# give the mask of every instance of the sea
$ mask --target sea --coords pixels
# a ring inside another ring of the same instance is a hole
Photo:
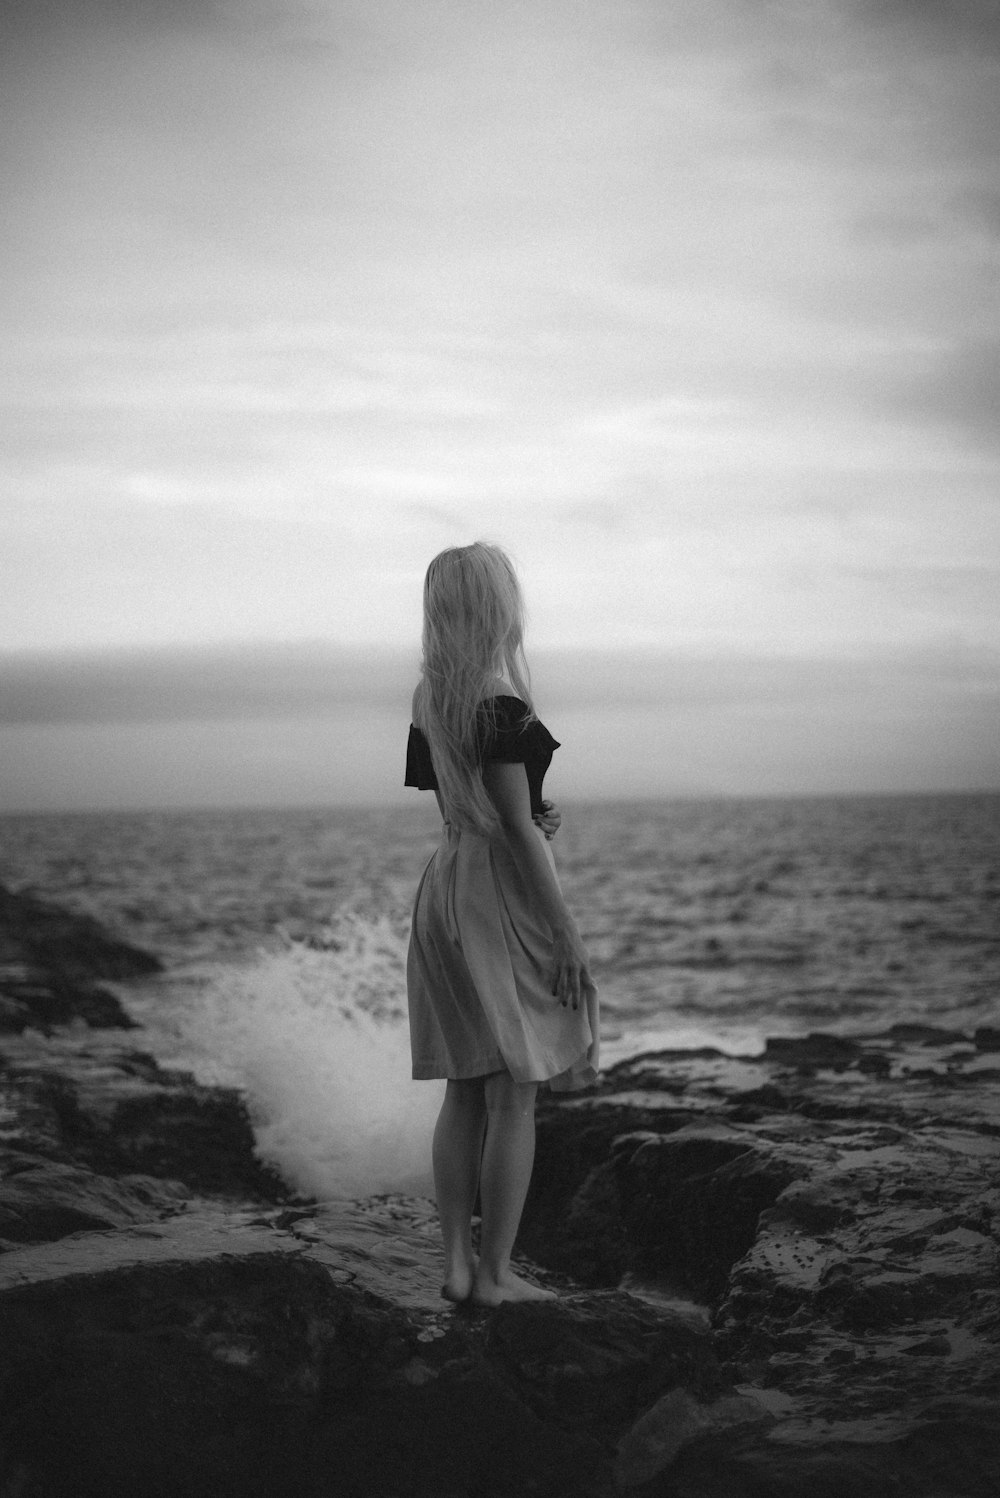
[[[429,1139],[443,1084],[411,1081],[405,1008],[405,964],[412,893],[437,841],[439,818],[431,797],[415,797],[408,806],[80,813],[0,816],[0,882],[92,915],[123,938],[160,956],[165,969],[147,980],[111,985],[145,1032],[134,1043],[206,1083],[237,1087],[245,1097],[259,1152],[299,1192],[319,1199],[429,1189]],[[602,1000],[602,1052],[605,1065],[651,1049],[714,1046],[737,1054],[759,1052],[767,1037],[816,1031],[869,1035],[906,1021],[963,1030],[1000,1022],[1000,794],[679,800],[567,805],[553,846],[565,895],[585,939]]]

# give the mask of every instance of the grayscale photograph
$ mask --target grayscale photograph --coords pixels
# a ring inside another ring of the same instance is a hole
[[[995,1498],[1000,1491],[1000,0],[0,0],[0,1498]]]

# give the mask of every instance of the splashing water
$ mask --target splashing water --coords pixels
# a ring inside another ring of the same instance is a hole
[[[408,1029],[405,1020],[405,929],[394,915],[346,908],[303,941],[288,939],[286,950],[260,954],[252,963],[204,968],[197,1003],[189,1006],[181,1027],[186,1046],[202,1058],[195,1068],[202,1077],[237,1085],[245,1095],[260,1157],[275,1167],[298,1192],[323,1199],[392,1191],[430,1193],[430,1139],[445,1084],[411,1081]]]

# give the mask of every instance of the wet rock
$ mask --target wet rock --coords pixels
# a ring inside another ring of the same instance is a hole
[[[693,1291],[707,1302],[724,1375],[751,1399],[771,1398],[774,1421],[765,1429],[713,1428],[702,1399],[687,1407],[681,1386],[621,1440],[618,1483],[649,1498],[826,1493],[862,1498],[890,1490],[934,1498],[993,1492],[1000,1431],[1000,1098],[967,1035],[920,1026],[829,1044],[829,1036],[769,1045],[762,1057],[647,1055],[615,1068],[589,1102],[545,1101],[539,1115],[538,1185],[546,1191],[550,1159],[568,1163],[556,1142],[564,1129],[586,1126],[586,1115],[613,1116],[625,1097],[642,1105],[641,1129],[612,1138],[606,1160],[557,1187],[572,1209],[527,1233],[536,1260],[567,1265],[580,1198],[586,1195],[590,1233],[618,1246],[606,1267],[627,1263],[632,1290],[655,1283],[662,1301]],[[686,1120],[654,1106],[659,1074],[670,1099],[682,1091]],[[957,1391],[946,1412],[940,1401],[945,1387]]]
[[[284,1492],[455,1498],[460,1494],[660,1498],[865,1498],[902,1491],[910,1498],[993,1498],[1000,1454],[1000,1099],[986,1059],[992,1035],[900,1026],[872,1037],[783,1037],[758,1056],[728,1056],[716,1049],[651,1053],[611,1069],[591,1095],[542,1099],[535,1175],[519,1242],[521,1272],[561,1292],[558,1300],[476,1313],[441,1301],[438,1232],[433,1206],[400,1198],[319,1204],[296,1201],[254,1157],[252,1132],[240,1098],[164,1069],[113,1029],[91,1027],[80,1008],[70,1023],[14,1024],[0,1043],[0,1316],[0,1495],[33,1498],[129,1493],[129,1498],[250,1498]],[[53,992],[56,979],[26,935],[33,909],[20,898],[14,910],[13,981]],[[90,937],[40,911],[37,919],[86,954]],[[67,983],[96,983],[98,957],[63,969]],[[0,983],[11,1014],[44,1002]]]
[[[472,1491],[518,1498],[529,1492],[609,1498],[617,1438],[681,1379],[706,1403],[725,1394],[709,1335],[616,1292],[476,1313],[447,1306],[438,1296],[439,1253],[422,1205],[391,1200],[256,1214],[204,1209],[147,1229],[81,1235],[0,1257],[0,1393],[5,1411],[0,1488],[28,1498],[67,1498],[89,1493],[224,1495],[247,1497],[291,1491],[448,1498]]]
[[[615,1469],[615,1480],[622,1490],[643,1486],[673,1465],[681,1450],[692,1442],[705,1438],[729,1437],[735,1432],[773,1423],[774,1417],[760,1401],[744,1394],[732,1393],[704,1403],[697,1400],[685,1389],[678,1388],[661,1397],[631,1429],[620,1444]]]
[[[26,892],[14,893],[0,885],[0,927],[5,955],[19,950],[25,960],[43,969],[82,979],[97,977],[120,980],[147,975],[163,969],[159,958],[109,934],[94,918],[69,911]]]
[[[892,1494],[904,1494],[909,1498],[986,1498],[994,1490],[1000,1447],[993,1419],[985,1412],[982,1420],[947,1415],[940,1419],[928,1418],[920,1427],[903,1434],[873,1420],[863,1428],[856,1421],[800,1431],[802,1440],[786,1439],[775,1426],[764,1441],[749,1438],[726,1445],[711,1441],[695,1442],[683,1449],[665,1481],[648,1485],[642,1492],[643,1498],[805,1498],[879,1498]]]
[[[856,1062],[860,1072],[885,1078],[891,1074],[892,1064],[889,1057],[879,1052],[860,1056]]]
[[[642,1138],[633,1150],[622,1140],[615,1156],[622,1217],[630,1246],[630,1269],[656,1276],[664,1275],[678,1280],[699,1297],[709,1301],[724,1292],[731,1268],[755,1241],[759,1215],[799,1172],[778,1154],[757,1150],[753,1138],[719,1128],[707,1130],[689,1126],[671,1135]]]
[[[896,1045],[934,1047],[950,1046],[957,1044],[968,1043],[969,1038],[965,1032],[919,1023],[896,1023],[884,1032],[884,1037]]]
[[[0,1244],[27,1243],[57,1239],[76,1232],[115,1227],[146,1221],[160,1213],[175,1213],[191,1194],[182,1182],[161,1181],[149,1176],[127,1175],[115,1178],[98,1175],[88,1169],[36,1157],[11,1155],[4,1161],[4,1174],[0,1182]]]
[[[590,1285],[615,1284],[627,1273],[649,1278],[669,1277],[705,1301],[722,1293],[730,1270],[754,1242],[760,1214],[803,1169],[793,1160],[774,1150],[761,1151],[754,1136],[723,1125],[707,1128],[659,1117],[660,1129],[680,1123],[672,1132],[643,1131],[618,1135],[607,1143],[607,1158],[588,1170],[581,1161],[582,1180],[570,1194],[566,1155],[560,1147],[565,1118],[557,1111],[544,1111],[539,1121],[539,1147],[522,1237],[528,1253]],[[563,1197],[561,1210],[554,1215],[550,1203]]]
[[[805,1037],[780,1037],[767,1039],[765,1053],[766,1059],[788,1066],[803,1068],[844,1068],[857,1061],[863,1051],[859,1043],[848,1038],[818,1032],[814,1032]]]
[[[27,1035],[6,1038],[0,1048],[0,1106],[9,1116],[0,1151],[63,1162],[109,1180],[140,1175],[182,1182],[191,1195],[211,1194],[274,1202],[289,1195],[281,1180],[255,1157],[252,1130],[243,1100],[232,1090],[202,1086],[186,1073],[160,1068],[152,1057],[123,1047],[114,1032],[94,1032],[83,1027],[47,1038]],[[39,1211],[44,1211],[46,1177],[38,1175]]]
[[[134,1024],[116,997],[95,980],[106,979],[122,981],[162,970],[160,959],[111,935],[94,919],[65,910],[27,893],[14,893],[0,885],[0,1031],[17,1033],[32,1027],[46,1031],[77,1019],[99,1028],[132,1028]]]
[[[724,1386],[707,1329],[669,1312],[651,1314],[649,1306],[627,1295],[602,1294],[575,1296],[535,1305],[509,1305],[491,1322],[486,1345],[489,1352],[516,1385],[520,1396],[539,1419],[596,1436],[608,1450],[665,1387],[684,1385],[708,1397]]]
[[[668,1389],[682,1381],[707,1402],[725,1390],[707,1325],[613,1290],[480,1314],[457,1311],[441,1300],[439,1231],[432,1208],[402,1200],[312,1205],[295,1202],[254,1157],[252,1133],[239,1097],[160,1067],[152,1056],[123,1045],[120,1032],[91,1028],[78,1013],[69,1025],[27,1026],[0,1046],[0,1100],[7,1125],[0,1160],[0,1395],[6,1415],[0,1443],[0,1492],[31,1498],[93,1493],[251,1495],[288,1491],[435,1495],[552,1493],[609,1494],[617,1439]],[[591,1157],[643,1116],[624,1107],[593,1122]]]
[[[579,1283],[596,1286],[616,1285],[629,1270],[632,1250],[621,1203],[613,1145],[636,1129],[654,1125],[659,1132],[683,1126],[692,1116],[688,1110],[644,1110],[640,1105],[611,1097],[606,1106],[595,1108],[570,1104],[564,1110],[543,1103],[538,1120],[539,1146],[521,1237],[526,1251],[535,1257],[537,1248],[544,1246],[547,1265],[570,1272]]]
[[[767,1083],[759,1087],[752,1088],[733,1094],[731,1101],[736,1106],[730,1108],[729,1117],[733,1120],[736,1107],[745,1112],[748,1108],[754,1110],[747,1121],[752,1121],[761,1116],[762,1111],[783,1110],[789,1106],[787,1094],[780,1088],[771,1083]]]
[[[133,1023],[115,996],[106,989],[94,984],[62,978],[57,974],[48,975],[43,982],[33,975],[25,979],[8,971],[0,976],[3,985],[0,993],[0,1032],[20,1032],[33,1027],[48,1032],[55,1026],[82,1019],[86,1024],[102,1028],[133,1028]]]

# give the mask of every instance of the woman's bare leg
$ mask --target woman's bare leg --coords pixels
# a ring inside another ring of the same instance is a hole
[[[499,1072],[485,1078],[484,1092],[487,1115],[486,1136],[479,1181],[482,1217],[479,1262],[475,1272],[472,1298],[480,1304],[495,1305],[507,1300],[529,1300],[553,1298],[551,1292],[542,1290],[512,1273],[510,1259],[530,1181],[534,1157],[535,1133],[534,1113],[536,1084],[517,1084],[507,1072]]]
[[[444,1242],[445,1275],[442,1293],[449,1300],[464,1301],[472,1290],[476,1263],[471,1244],[471,1221],[478,1189],[483,1140],[487,1117],[483,1077],[464,1080],[449,1080],[433,1137],[432,1157],[439,1218]]]

